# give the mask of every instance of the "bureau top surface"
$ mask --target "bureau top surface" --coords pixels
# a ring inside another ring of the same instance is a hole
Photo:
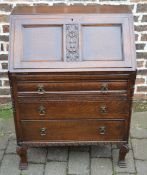
[[[136,69],[134,36],[133,25],[133,16],[129,7],[127,6],[92,5],[94,6],[54,6],[50,7],[45,6],[27,7],[16,7],[13,11],[10,20],[10,30],[9,65],[9,72],[48,72],[81,71],[113,71],[111,70],[120,71],[128,71]]]
[[[109,13],[131,13],[131,11],[130,7],[122,5],[118,7],[119,6],[107,5],[98,5],[84,6],[80,5],[76,6],[75,5],[73,6],[38,6],[30,7],[26,6],[22,7],[15,7],[13,11],[12,10],[12,15],[30,15],[47,14],[58,14],[62,13],[67,14],[72,13],[70,14],[78,13],[83,14],[81,13],[88,14],[92,13],[90,14]]]

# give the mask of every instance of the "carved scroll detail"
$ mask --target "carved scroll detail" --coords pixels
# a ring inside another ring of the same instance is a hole
[[[66,24],[66,61],[70,62],[79,61],[79,28],[78,24]]]
[[[14,95],[15,97],[14,90],[14,89],[12,81],[13,81],[12,78],[11,74],[8,72],[9,79],[10,87],[10,91],[12,98],[11,97],[12,105],[13,114],[14,118],[16,115],[16,111],[15,100]]]
[[[39,142],[19,142],[20,147],[21,146],[35,147],[39,147],[54,146],[70,146],[74,145],[73,146],[92,145],[107,144],[114,143],[112,144],[117,144],[119,146],[123,145],[122,144],[122,142],[108,141],[102,141],[104,142],[98,141],[74,141],[68,142],[70,141],[64,142],[57,142],[59,141],[55,142],[41,142],[37,141]]]

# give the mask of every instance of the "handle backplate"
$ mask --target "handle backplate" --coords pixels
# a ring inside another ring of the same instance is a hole
[[[40,130],[40,134],[41,136],[45,136],[46,134],[47,129],[45,128],[41,128]]]
[[[100,109],[100,113],[103,114],[107,114],[107,108],[104,104],[104,106],[101,106]]]
[[[44,86],[43,84],[39,84],[37,87],[37,90],[38,94],[44,94],[45,93]]]
[[[105,135],[106,133],[106,126],[100,126],[99,129],[99,134],[101,135]]]
[[[104,83],[100,86],[102,87],[100,88],[102,92],[107,92],[108,90],[108,84],[106,83]]]
[[[44,106],[42,104],[38,109],[39,115],[45,115],[46,114],[46,110]]]

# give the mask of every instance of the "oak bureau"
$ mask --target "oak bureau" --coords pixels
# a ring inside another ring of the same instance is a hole
[[[121,167],[125,167],[125,154],[129,151],[128,144],[129,133],[131,114],[132,99],[136,74],[135,52],[133,26],[133,17],[130,9],[126,6],[102,6],[95,5],[91,6],[57,6],[49,7],[45,6],[23,7],[17,7],[12,11],[10,19],[10,38],[9,61],[9,77],[11,89],[13,107],[17,141],[17,152],[20,157],[20,169],[27,169],[27,148],[32,147],[76,145],[92,145],[102,143],[114,143],[118,144],[120,148],[118,164]]]

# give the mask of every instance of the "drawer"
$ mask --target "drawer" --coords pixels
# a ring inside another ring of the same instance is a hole
[[[111,100],[103,101],[53,101],[49,101],[41,103],[37,98],[35,102],[31,102],[31,99],[29,102],[25,103],[19,103],[19,107],[21,119],[42,119],[40,120],[47,119],[66,119],[71,118],[69,119],[84,118],[126,118],[128,117],[129,109],[129,103],[126,101],[109,101]]]
[[[58,91],[58,92],[69,91],[93,91],[102,92],[117,91],[115,90],[122,91],[127,90],[127,81],[111,81],[108,80],[104,81],[86,81],[60,82],[41,82],[19,81],[17,84],[18,92],[23,93],[27,93],[27,92],[31,93],[36,93],[40,95],[42,95],[46,93]]]
[[[65,81],[63,82],[76,81],[90,81],[88,80],[95,81],[100,81],[107,80],[116,81],[120,80],[124,81],[125,80],[127,81],[131,76],[135,75],[135,72],[129,71],[92,71],[69,72],[70,71],[66,72],[62,71],[63,72],[27,72],[11,74],[12,77],[15,77],[15,80],[18,81],[42,81],[47,82],[51,81],[58,82]]]
[[[125,121],[123,120],[114,121],[96,120],[49,120],[45,121],[21,121],[23,140],[26,141],[76,141],[121,141],[125,139],[126,130],[125,125]]]

